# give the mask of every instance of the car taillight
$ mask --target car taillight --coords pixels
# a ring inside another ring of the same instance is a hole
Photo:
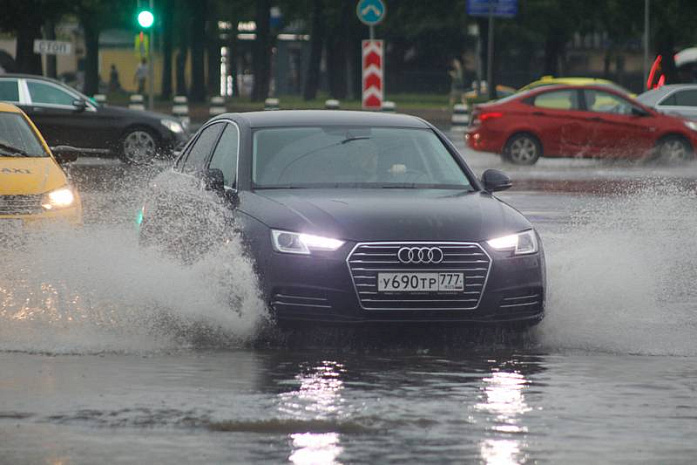
[[[503,113],[499,112],[489,112],[487,113],[483,113],[478,116],[481,121],[485,121],[489,119],[499,118],[503,116]]]

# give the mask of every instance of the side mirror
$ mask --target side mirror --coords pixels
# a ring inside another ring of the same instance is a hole
[[[204,176],[203,183],[206,190],[214,191],[221,194],[225,192],[224,185],[224,174],[220,169],[214,168],[207,171]]]
[[[87,104],[84,100],[80,99],[77,99],[72,102],[72,104],[76,112],[80,112],[85,111],[86,107],[87,109]]]
[[[77,147],[63,146],[50,147],[56,161],[61,165],[76,161],[78,158],[80,151]]]
[[[498,170],[492,169],[487,169],[482,175],[481,181],[484,185],[485,189],[490,192],[502,191],[510,188],[512,185],[510,178],[504,173]]]

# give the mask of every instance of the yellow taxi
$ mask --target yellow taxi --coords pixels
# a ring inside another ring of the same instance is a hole
[[[519,92],[528,90],[543,86],[556,85],[597,85],[606,86],[630,96],[635,97],[637,96],[619,85],[609,80],[597,78],[579,77],[555,77],[547,75],[549,76],[542,76],[539,80],[531,82],[518,90]]]
[[[76,226],[82,224],[82,208],[79,194],[59,165],[59,161],[66,162],[76,159],[75,153],[68,152],[54,155],[33,123],[21,110],[13,105],[0,102],[0,237],[7,234],[18,233],[26,229],[33,229],[48,222],[53,223],[58,222]]]

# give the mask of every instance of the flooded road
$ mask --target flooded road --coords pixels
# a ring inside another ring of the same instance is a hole
[[[523,212],[538,228],[546,247],[549,280],[548,317],[534,330],[522,336],[498,331],[412,330],[406,329],[280,334],[266,327],[267,313],[257,294],[255,278],[238,245],[232,242],[220,254],[188,268],[137,248],[134,223],[140,188],[149,176],[117,164],[84,163],[73,168],[76,181],[82,187],[86,224],[80,232],[60,232],[5,251],[0,286],[0,464],[173,463],[291,463],[295,464],[450,463],[512,464],[533,463],[693,463],[697,453],[697,322],[696,163],[680,168],[579,160],[542,160],[537,166],[512,168],[492,155],[464,152],[469,164],[479,174],[489,166],[510,172],[515,188],[499,196]]]

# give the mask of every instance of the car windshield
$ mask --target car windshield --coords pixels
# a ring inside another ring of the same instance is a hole
[[[43,146],[30,126],[23,116],[18,113],[0,113],[0,157],[44,157],[48,156]]]
[[[348,127],[327,126],[263,129],[255,131],[253,151],[253,181],[255,189],[328,187],[339,188],[439,188],[472,190],[471,185],[466,174],[443,143],[432,130],[424,129]]]

